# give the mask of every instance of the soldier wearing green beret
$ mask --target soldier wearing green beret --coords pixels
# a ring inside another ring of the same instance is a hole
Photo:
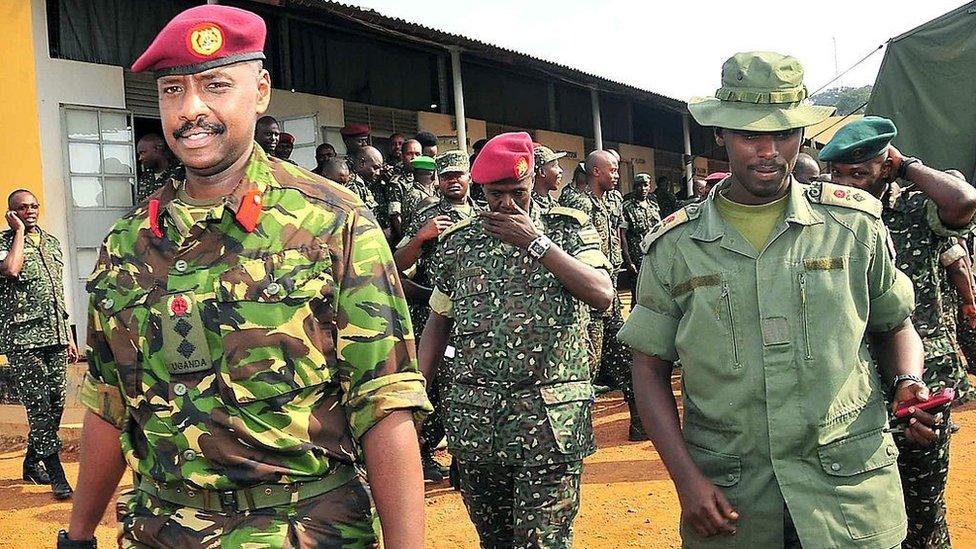
[[[650,174],[640,173],[634,177],[634,191],[623,204],[621,226],[623,230],[621,247],[624,260],[624,266],[636,281],[640,261],[643,255],[640,249],[640,244],[645,236],[661,221],[659,209],[653,196],[654,184]]]
[[[943,268],[958,259],[953,238],[967,238],[976,226],[976,191],[966,181],[924,165],[919,159],[904,156],[890,143],[897,135],[897,129],[891,120],[875,116],[867,116],[842,127],[820,153],[820,159],[829,163],[832,182],[861,189],[880,199],[883,206],[881,214],[894,242],[896,264],[913,282],[916,298],[912,320],[922,338],[925,357],[924,380],[932,392],[948,386],[956,390],[957,404],[971,400],[973,391],[956,340],[955,310],[946,311],[943,306],[948,297],[945,291],[948,285]],[[950,543],[946,517],[944,494],[948,471],[950,432],[940,428],[937,444],[923,448],[913,445],[903,435],[895,435],[900,450],[899,463],[908,517],[908,535],[902,547],[948,547]],[[949,410],[943,414],[943,422],[949,423]]]
[[[405,183],[402,195],[401,218],[404,227],[408,226],[420,208],[421,203],[434,198],[437,192],[436,164],[433,157],[420,155],[413,158],[410,162],[412,169],[412,176],[409,182]]]
[[[701,202],[676,211],[646,237],[636,305],[619,336],[635,351],[634,383],[643,422],[675,484],[682,508],[681,533],[685,547],[896,547],[906,536],[906,519],[896,461],[898,452],[888,428],[888,395],[895,405],[929,395],[922,376],[922,345],[909,317],[914,307],[912,282],[894,266],[879,201],[866,192],[827,183],[802,186],[790,175],[803,138],[803,128],[824,121],[834,109],[807,104],[801,66],[793,57],[767,52],[738,53],[723,64],[721,87],[713,97],[691,99],[689,111],[701,125],[715,127],[716,143],[727,151],[732,173]],[[916,409],[904,427],[908,439],[924,444],[936,440],[936,417]],[[681,425],[671,386],[672,366],[681,360],[684,413]],[[865,340],[874,343],[877,370]]]

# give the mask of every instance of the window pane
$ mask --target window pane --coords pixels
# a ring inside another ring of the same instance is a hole
[[[99,112],[101,127],[101,136],[103,141],[124,142],[131,142],[131,129],[128,125],[128,116],[122,113]]]
[[[291,155],[290,160],[302,167],[310,170],[316,168],[315,153],[315,147],[310,145],[302,147],[296,147]]]
[[[102,189],[98,177],[76,177],[71,177],[71,184],[73,200],[76,207],[98,207],[102,205]]]
[[[340,132],[340,128],[334,127],[322,127],[324,142],[329,143],[333,145],[338,155],[342,155],[346,154],[346,148]]]
[[[98,139],[98,127],[97,114],[95,111],[73,110],[66,110],[66,118],[67,132],[69,139],[86,140],[94,141]]]
[[[133,173],[131,163],[132,153],[132,149],[131,145],[103,145],[104,169],[104,173],[129,174]]]
[[[81,276],[85,276],[93,271],[100,251],[96,248],[78,248],[76,253],[77,271]]]
[[[99,144],[69,143],[69,168],[72,173],[100,173],[100,158]]]
[[[133,194],[134,178],[105,178],[104,182],[105,196],[105,205],[109,207],[131,206],[133,202]]]
[[[291,134],[295,137],[295,145],[306,144],[315,144],[316,132],[314,117],[305,117],[297,119],[283,121],[284,131]]]

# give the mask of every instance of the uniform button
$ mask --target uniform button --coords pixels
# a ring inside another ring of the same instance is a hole
[[[262,196],[259,194],[255,194],[253,197],[253,202],[256,204],[261,204],[262,200]]]
[[[832,469],[831,470],[835,471],[835,472],[840,470],[842,466],[838,463],[832,463],[830,467]]]
[[[114,305],[114,300],[110,298],[106,298],[108,299],[103,300],[102,305],[104,309],[111,309]]]
[[[174,385],[173,390],[176,395],[181,396],[185,395],[187,391],[187,387],[184,384],[180,383],[176,383],[178,384]]]
[[[190,449],[183,451],[183,457],[185,461],[194,461],[197,456],[196,452]]]
[[[187,262],[186,261],[181,259],[181,260],[176,261],[174,266],[177,271],[182,273],[186,271],[188,266]]]
[[[886,446],[886,451],[887,455],[891,456],[896,454],[896,448],[892,446],[888,446],[887,448]]]
[[[266,290],[269,295],[274,295],[278,294],[281,289],[281,287],[278,283],[274,282],[272,282],[267,286],[267,290]]]
[[[730,483],[731,482],[735,480],[735,475],[730,473],[730,474],[727,475],[727,479]]]

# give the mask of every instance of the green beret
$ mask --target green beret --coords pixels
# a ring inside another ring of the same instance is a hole
[[[649,184],[651,181],[651,176],[646,173],[638,173],[634,178],[634,183],[640,183]]]
[[[885,152],[893,138],[897,135],[897,129],[893,122],[886,118],[875,116],[865,116],[864,118],[849,123],[839,130],[835,134],[828,144],[819,153],[820,161],[850,164],[860,163],[876,157]]]
[[[470,169],[469,157],[466,153],[460,150],[453,150],[442,153],[434,158],[437,169],[438,175],[449,172],[468,172]]]
[[[435,171],[436,167],[435,161],[432,157],[428,156],[419,156],[411,160],[412,167],[416,169],[421,169],[431,171]]]

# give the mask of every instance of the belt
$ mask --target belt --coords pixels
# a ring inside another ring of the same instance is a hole
[[[233,490],[220,490],[202,489],[183,483],[175,483],[163,484],[136,474],[134,485],[141,491],[173,504],[208,511],[239,512],[285,505],[321,495],[344,485],[358,475],[357,467],[346,464],[339,464],[329,475],[313,481],[284,484],[264,484]]]

